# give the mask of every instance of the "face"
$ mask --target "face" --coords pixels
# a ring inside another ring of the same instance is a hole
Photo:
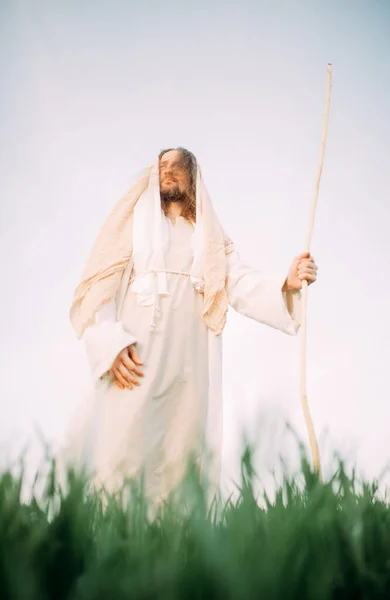
[[[164,200],[169,201],[175,201],[182,200],[186,195],[189,184],[189,177],[185,168],[181,165],[180,158],[180,152],[176,150],[171,150],[163,155],[160,160],[159,166],[160,188],[161,194]]]

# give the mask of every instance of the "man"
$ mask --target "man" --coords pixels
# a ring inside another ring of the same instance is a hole
[[[295,335],[299,327],[298,312],[302,280],[316,281],[317,267],[309,253],[299,255],[283,277],[265,276],[244,264],[223,230],[214,211],[195,157],[187,150],[179,148],[163,151],[154,165],[146,170],[137,182],[117,204],[104,225],[89,259],[82,281],[76,291],[71,310],[71,321],[79,337],[84,337],[96,387],[92,410],[87,416],[83,437],[85,447],[89,443],[88,458],[98,482],[113,490],[118,488],[126,477],[133,477],[144,472],[147,496],[156,499],[164,498],[183,476],[189,452],[197,459],[212,481],[218,485],[222,438],[221,369],[221,337],[229,304],[240,313],[291,335]],[[212,461],[206,463],[207,450],[212,453]]]

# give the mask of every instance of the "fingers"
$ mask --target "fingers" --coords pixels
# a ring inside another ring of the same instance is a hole
[[[305,274],[311,274],[316,275],[318,270],[317,267],[316,267],[312,265],[300,265],[300,267],[298,269],[298,275]]]
[[[134,386],[139,386],[140,384],[138,377],[142,377],[144,376],[143,372],[138,365],[144,363],[140,359],[135,349],[135,344],[130,347],[123,349],[118,355],[110,371],[116,385],[121,389],[133,389]],[[130,358],[130,353],[135,359]]]
[[[299,262],[300,260],[310,258],[310,252],[303,252],[295,257],[295,261],[297,261]]]
[[[124,385],[118,381],[114,372],[114,371],[113,367],[109,372],[111,376],[114,381],[115,385],[120,389],[122,390],[124,389]]]
[[[305,257],[299,259],[299,266],[311,266],[317,268],[318,268],[313,257],[308,257],[310,258]]]
[[[305,252],[300,254],[295,257],[294,262],[300,264],[304,262],[307,263],[311,264],[315,266],[315,260],[313,256],[311,256],[310,252]]]
[[[298,264],[297,276],[300,281],[306,281],[309,285],[317,280],[317,274],[318,268],[315,263],[314,258],[310,256],[310,253],[304,253],[301,257]]]
[[[129,371],[134,373],[140,377],[143,377],[144,375],[142,371],[136,364],[132,359],[130,359],[128,355],[125,355],[121,357],[121,362],[127,369]]]
[[[132,360],[136,365],[140,366],[144,364],[142,360],[139,357],[136,349],[136,345],[134,344],[129,347],[129,355]]]
[[[130,373],[127,370],[122,364],[117,368],[113,368],[112,373],[116,383],[119,382],[121,389],[125,388],[131,390],[132,390],[134,386],[138,386],[140,384],[135,377]]]
[[[310,272],[312,271],[316,273],[318,271],[318,267],[315,263],[313,258],[309,259],[302,259],[298,265],[298,273],[304,272],[305,271]]]
[[[133,372],[129,371],[125,365],[121,364],[122,365],[119,365],[118,369],[122,376],[127,382],[127,383],[138,386],[140,384],[137,378],[134,374]]]
[[[128,388],[126,389],[131,389],[133,388],[132,384],[128,383],[124,376],[122,374],[120,370],[116,368],[113,368],[112,370],[114,378],[122,387],[121,389]]]
[[[316,269],[310,268],[306,268],[298,273],[298,279],[302,281],[306,280],[309,284],[315,282],[317,278],[317,273]]]
[[[312,274],[316,275],[318,270],[317,267],[310,265],[303,266],[301,265],[298,269],[298,275],[303,274]]]

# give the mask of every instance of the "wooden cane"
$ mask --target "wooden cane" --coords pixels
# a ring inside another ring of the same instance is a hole
[[[321,469],[319,449],[308,403],[306,384],[306,345],[307,323],[307,298],[308,284],[305,279],[302,283],[302,313],[301,336],[300,369],[300,383],[301,403],[308,432],[314,470],[321,476]],[[332,76],[331,65],[329,62],[327,69],[327,80],[326,101],[319,163],[315,185],[314,197],[312,202],[307,235],[304,248],[304,252],[310,252],[310,247],[313,230],[321,177],[323,166],[327,134]]]

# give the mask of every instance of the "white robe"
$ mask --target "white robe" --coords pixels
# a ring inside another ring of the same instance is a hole
[[[189,275],[193,259],[192,240],[193,226],[181,216],[174,224],[169,221],[169,244],[165,259],[169,295],[159,298],[159,315],[156,321],[157,331],[152,331],[153,303],[142,303],[132,289],[128,273],[122,285],[122,297],[119,308],[113,303],[104,306],[98,313],[94,325],[88,328],[84,336],[95,386],[94,396],[89,412],[85,414],[81,437],[83,455],[96,475],[96,480],[113,490],[120,486],[125,477],[132,477],[144,471],[147,496],[156,499],[163,498],[178,483],[184,472],[187,457],[190,451],[206,471],[205,448],[213,453],[213,462],[208,464],[208,477],[218,486],[222,445],[222,370],[221,337],[208,332],[201,316],[203,297],[194,290]],[[299,328],[299,293],[281,293],[286,274],[280,277],[266,276],[245,265],[235,251],[227,256],[227,289],[230,306],[242,314],[293,336]],[[144,364],[141,385],[130,390],[120,390],[107,373],[118,353],[134,342]]]

